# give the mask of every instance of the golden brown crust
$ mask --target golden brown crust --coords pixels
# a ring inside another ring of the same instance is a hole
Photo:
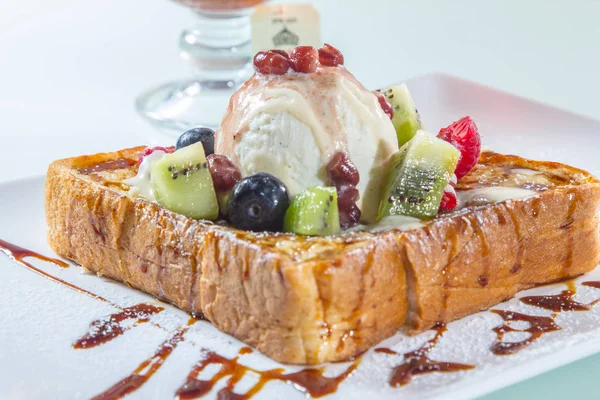
[[[287,363],[310,364],[343,360],[361,353],[403,327],[418,332],[495,305],[527,287],[577,275],[593,269],[600,260],[600,244],[598,214],[600,207],[600,183],[588,173],[560,164],[535,162],[512,156],[484,154],[477,169],[458,184],[464,189],[476,187],[476,182],[488,179],[490,184],[503,184],[492,169],[509,167],[534,169],[543,172],[551,184],[537,196],[467,209],[439,216],[425,227],[404,232],[354,233],[331,238],[308,238],[283,234],[258,234],[186,218],[143,200],[128,196],[122,180],[135,174],[135,162],[143,147],[58,161],[50,165],[46,183],[46,207],[49,243],[56,252],[101,275],[116,279],[193,313],[203,313],[217,328],[234,336],[276,360]],[[104,163],[125,160],[117,170],[102,171]]]
[[[517,291],[541,284],[580,275],[595,268],[599,262],[600,239],[598,232],[598,213],[600,190],[598,185],[577,187],[565,186],[543,192],[539,196],[487,206],[454,218],[444,219],[421,230],[415,230],[407,233],[408,243],[423,243],[423,246],[408,246],[405,265],[414,285],[411,295],[416,303],[409,314],[408,323],[413,331],[421,331],[440,321],[447,322],[490,307],[515,295]]]

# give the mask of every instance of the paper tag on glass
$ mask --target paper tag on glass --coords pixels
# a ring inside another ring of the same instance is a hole
[[[262,50],[276,48],[290,50],[300,45],[307,46],[322,47],[321,36],[320,16],[314,7],[308,4],[298,4],[296,5],[277,5],[271,6],[265,5],[261,5],[257,7],[251,18],[253,48],[254,54]]]

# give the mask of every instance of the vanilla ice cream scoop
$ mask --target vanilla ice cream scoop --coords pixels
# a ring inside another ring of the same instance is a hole
[[[292,197],[314,185],[332,186],[325,167],[337,152],[345,152],[360,174],[360,180],[357,187],[361,197],[357,203],[362,212],[361,221],[367,223],[375,222],[379,205],[383,174],[381,168],[392,154],[398,151],[397,137],[392,123],[380,106],[377,97],[363,86],[344,66],[330,67],[319,65],[314,72],[306,74],[289,71],[282,75],[265,74],[257,73],[232,96],[227,112],[215,136],[215,153],[228,156],[244,176],[259,172],[266,172],[275,176],[285,183]]]

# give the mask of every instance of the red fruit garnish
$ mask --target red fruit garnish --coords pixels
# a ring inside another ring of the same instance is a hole
[[[330,178],[336,186],[347,184],[355,186],[359,183],[360,177],[359,172],[355,166],[350,160],[347,154],[343,152],[337,152],[331,159],[327,165],[326,170]]]
[[[230,190],[237,182],[241,180],[241,173],[233,163],[232,163],[227,156],[212,154],[207,157],[207,164],[213,180],[214,187],[217,192],[225,192]]]
[[[138,160],[138,165],[141,164],[145,157],[149,156],[151,154],[156,151],[162,151],[166,153],[171,153],[175,152],[173,147],[166,148],[161,146],[157,146],[155,147],[149,147],[140,153]]]
[[[361,214],[360,210],[356,204],[360,197],[359,193],[355,186],[342,184],[337,186],[338,201],[338,205],[340,221],[340,225],[344,230],[358,224]]]
[[[281,55],[288,59],[290,58],[289,54],[286,50],[280,49],[271,49],[270,51],[274,53],[280,54]]]
[[[357,201],[358,201],[360,196],[358,191],[355,186],[351,185],[340,185],[335,189],[337,189],[338,199],[338,206],[340,210],[347,210],[355,206]]]
[[[461,154],[455,173],[458,179],[466,175],[477,163],[479,159],[481,151],[481,140],[476,123],[469,117],[467,116],[453,123],[447,127],[440,130],[438,137],[452,144],[459,150]]]
[[[318,50],[319,60],[323,66],[329,66],[333,67],[344,64],[344,56],[339,50],[332,46],[326,43],[322,48]]]
[[[315,72],[318,66],[318,55],[317,51],[314,47],[310,46],[299,46],[294,49],[290,54],[291,65],[293,69],[297,72],[304,73],[311,73]]]
[[[340,225],[342,229],[347,229],[354,226],[358,224],[361,216],[361,212],[359,208],[355,204],[347,210],[340,210],[339,213],[340,221]]]
[[[391,120],[394,116],[394,112],[393,108],[385,96],[385,95],[378,91],[373,92],[377,97],[380,105],[383,111],[388,115]]]
[[[290,60],[278,50],[274,51],[270,50],[268,51],[262,51],[256,54],[254,58],[254,65],[257,72],[265,74],[283,75],[289,70],[290,66]]]
[[[456,208],[458,202],[456,194],[454,191],[444,191],[439,210],[440,212],[452,210]]]

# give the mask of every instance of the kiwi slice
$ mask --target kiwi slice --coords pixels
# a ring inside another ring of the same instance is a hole
[[[380,90],[385,96],[393,108],[394,114],[392,122],[396,130],[399,148],[413,138],[417,131],[422,128],[420,117],[414,102],[406,84],[403,84],[385,89]]]
[[[437,214],[443,194],[444,189],[448,184],[455,170],[460,154],[454,146],[420,129],[414,137],[389,159],[387,166],[387,175],[384,181],[384,188],[379,210],[379,219],[391,215],[402,215],[421,218],[431,217]]]
[[[217,198],[220,212],[222,216],[226,217],[228,214],[228,202],[231,191],[225,191],[227,192],[223,192],[217,193]]]
[[[207,164],[202,142],[185,147],[171,154],[167,154],[150,165],[151,177],[151,185],[158,203],[168,209],[194,219],[204,219],[213,220],[218,217],[219,207],[212,179]]]
[[[316,186],[303,191],[294,198],[286,213],[284,221],[284,231],[309,236],[326,236],[336,234],[340,232],[340,228],[337,191],[335,187],[324,187]]]

